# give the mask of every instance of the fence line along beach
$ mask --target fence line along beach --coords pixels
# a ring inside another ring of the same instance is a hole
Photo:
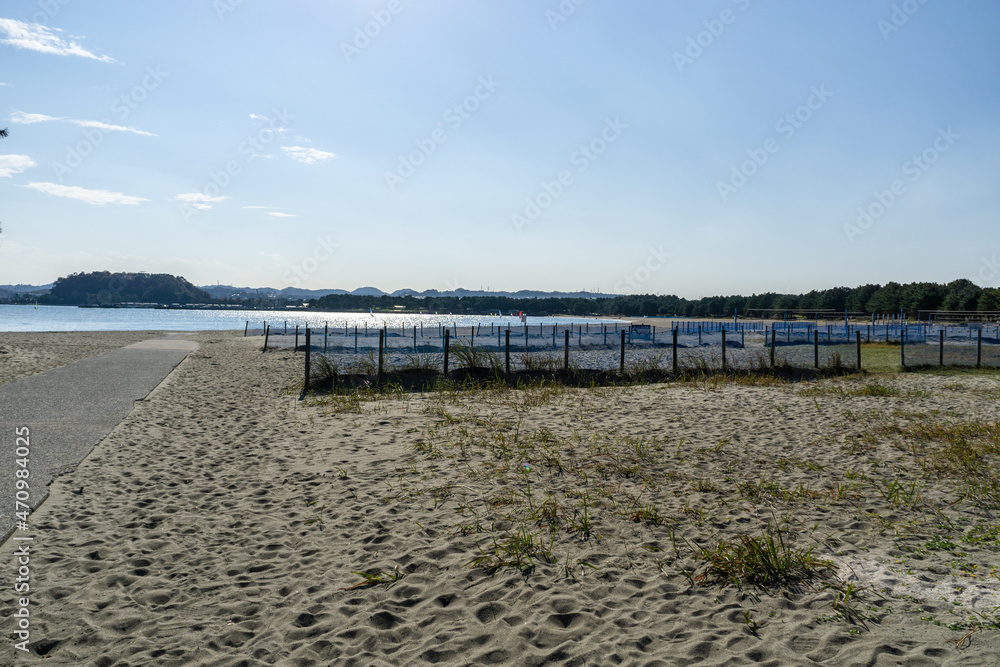
[[[351,327],[345,322],[343,328],[324,325],[321,331],[295,324],[290,330],[286,322],[273,333],[269,325],[251,333],[264,337],[263,347],[289,347],[306,352],[304,386],[311,386],[309,367],[315,354],[326,379],[335,382],[337,373],[376,376],[380,382],[386,371],[427,371],[437,368],[446,377],[450,367],[500,372],[547,370],[631,371],[646,374],[720,370],[802,369],[823,370],[862,369],[870,365],[879,369],[942,366],[1000,367],[1000,324],[969,322],[961,325],[925,323],[850,324],[749,321],[669,321],[664,329],[643,319],[640,323],[609,323],[513,325],[437,326]],[[250,334],[248,321],[244,336]]]

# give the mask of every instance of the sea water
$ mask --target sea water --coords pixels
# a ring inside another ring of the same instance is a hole
[[[49,331],[161,331],[243,330],[248,324],[251,330],[261,331],[265,322],[274,330],[288,326],[291,330],[296,326],[318,329],[328,326],[333,329],[358,326],[376,330],[386,326],[392,329],[417,327],[434,328],[440,325],[464,327],[480,325],[523,326],[521,318],[512,316],[483,316],[440,314],[366,313],[345,313],[306,311],[299,309],[275,310],[207,310],[120,308],[83,308],[66,306],[0,305],[0,331],[16,332]],[[536,317],[528,315],[526,322],[529,326],[608,323],[615,323],[619,320],[576,317]]]

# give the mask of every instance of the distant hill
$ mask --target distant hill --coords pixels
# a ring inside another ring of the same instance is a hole
[[[595,293],[586,291],[568,292],[529,290],[522,290],[515,292],[503,291],[470,290],[462,288],[453,290],[443,291],[432,289],[419,292],[409,289],[397,290],[388,295],[393,297],[406,296],[412,296],[416,298],[443,297],[504,297],[522,299],[567,298],[598,299],[613,298],[619,295],[613,294]],[[379,296],[384,294],[375,289],[375,293],[364,295]],[[353,293],[358,294],[357,290]]]
[[[46,285],[37,285],[19,284],[15,285],[11,284],[4,285],[0,285],[0,291],[15,294],[32,294],[45,292],[53,288],[54,282]]]
[[[286,299],[291,301],[319,299],[328,295],[348,295],[372,297],[390,296],[395,297],[411,296],[415,298],[459,297],[504,297],[520,299],[570,298],[595,299],[613,298],[618,295],[587,292],[555,292],[535,290],[508,291],[472,290],[461,288],[450,290],[431,289],[422,291],[407,288],[396,290],[390,293],[371,286],[364,286],[353,290],[337,289],[319,289],[259,287],[241,287],[225,284],[194,286],[179,277],[188,287],[178,287],[177,298],[164,301],[164,303],[199,303],[212,300],[227,301],[253,301],[259,299],[277,300]],[[52,283],[45,285],[0,285],[0,301],[9,301],[25,294],[40,297],[51,290],[58,283]],[[67,298],[74,303],[79,303],[79,299],[68,295],[64,284],[53,300],[43,300],[47,303],[66,303]],[[164,276],[168,274],[111,274],[103,272],[98,274],[74,274],[93,276],[155,275]],[[130,299],[121,301],[161,301],[158,299]],[[192,301],[181,301],[180,298],[190,298]],[[97,294],[107,287],[97,288]]]
[[[286,288],[280,289],[269,287],[254,288],[246,287],[237,287],[230,285],[207,285],[197,287],[206,292],[216,299],[226,299],[243,300],[263,298],[273,299],[277,298],[296,299],[303,299],[320,298],[329,294],[347,294],[347,290],[335,289],[320,289],[314,290],[299,288]]]
[[[269,287],[254,288],[225,285],[206,285],[198,287],[217,299],[230,299],[241,300],[261,298],[316,299],[329,295],[349,295],[374,297],[389,296],[395,297],[410,296],[417,298],[483,296],[521,298],[582,298],[586,299],[611,298],[618,295],[587,292],[551,292],[532,290],[523,290],[518,292],[473,290],[461,288],[455,290],[441,291],[434,289],[419,291],[407,288],[388,293],[372,286],[364,286],[350,291],[342,289],[318,289],[288,288],[280,289]]]
[[[208,293],[197,288],[184,278],[167,274],[131,273],[113,273],[105,272],[75,273],[57,280],[48,294],[39,298],[40,303],[56,305],[108,305],[132,302],[170,304],[210,303],[213,299]]]

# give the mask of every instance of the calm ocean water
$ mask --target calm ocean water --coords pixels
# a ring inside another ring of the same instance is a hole
[[[113,308],[84,308],[60,306],[0,305],[0,331],[133,331],[156,330],[186,331],[221,330],[242,330],[248,321],[251,329],[261,329],[265,321],[274,326],[283,326],[286,321],[291,328],[297,325],[321,328],[327,323],[330,327],[357,326],[381,327],[383,323],[391,327],[419,325],[455,324],[460,327],[482,324],[520,324],[519,318],[491,316],[385,314],[304,312],[300,311],[222,310],[184,310]],[[534,317],[528,316],[528,325],[609,322],[617,321],[584,318]]]

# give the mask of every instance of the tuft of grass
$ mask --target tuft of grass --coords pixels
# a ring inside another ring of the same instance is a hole
[[[555,371],[559,369],[560,365],[558,361],[555,357],[547,355],[542,355],[527,353],[522,353],[520,358],[522,368],[528,371]]]
[[[469,561],[469,566],[485,568],[491,575],[502,568],[514,568],[524,570],[534,569],[536,559],[549,563],[554,562],[552,555],[554,536],[550,537],[547,547],[541,537],[521,526],[516,533],[509,533],[498,541],[495,535],[492,539],[492,544],[487,551],[480,547],[480,556]]]
[[[411,353],[406,355],[406,362],[401,366],[399,370],[419,371],[432,372],[437,371],[440,366],[439,355],[431,353]]]
[[[854,396],[887,397],[895,397],[900,395],[900,390],[895,386],[875,380],[867,383],[861,387],[847,392],[847,395]]]
[[[340,373],[337,363],[325,355],[321,355],[314,359],[313,365],[310,371],[310,388],[332,387]]]
[[[391,584],[405,577],[406,573],[396,568],[389,572],[381,571],[368,572],[360,571],[353,571],[352,573],[363,578],[362,582],[340,589],[341,590],[352,590],[374,586],[380,584]]]
[[[813,556],[812,547],[797,548],[789,544],[783,531],[772,524],[757,535],[742,534],[731,540],[720,540],[711,548],[699,548],[699,557],[706,563],[703,570],[693,578],[702,583],[714,582],[735,585],[739,587],[751,586],[759,588],[781,587],[826,575],[834,570],[833,562]]]
[[[375,376],[378,374],[378,368],[377,351],[369,348],[366,353],[351,360],[354,362],[346,366],[346,370],[355,372],[362,375]],[[386,367],[382,370],[388,370]]]
[[[641,523],[650,526],[658,526],[663,525],[664,519],[655,506],[651,503],[640,507],[633,515],[631,520],[635,523]]]
[[[502,364],[499,354],[482,347],[477,348],[473,346],[458,342],[451,349],[451,353],[455,361],[459,367],[470,368],[486,368],[494,370],[498,370],[502,368]]]
[[[868,617],[860,608],[863,594],[867,591],[866,587],[857,585],[854,581],[831,584],[827,584],[824,588],[835,591],[835,596],[830,605],[844,621],[853,624],[857,623],[867,628],[866,620],[875,620]]]
[[[636,376],[640,376],[660,374],[664,372],[664,368],[663,364],[664,358],[664,353],[658,353],[647,357],[642,357],[626,365],[626,371],[631,375]]]
[[[875,480],[871,481],[874,487],[886,501],[893,505],[902,506],[911,506],[920,502],[921,496],[921,485],[915,480],[904,481],[902,477],[897,477],[882,484]]]

